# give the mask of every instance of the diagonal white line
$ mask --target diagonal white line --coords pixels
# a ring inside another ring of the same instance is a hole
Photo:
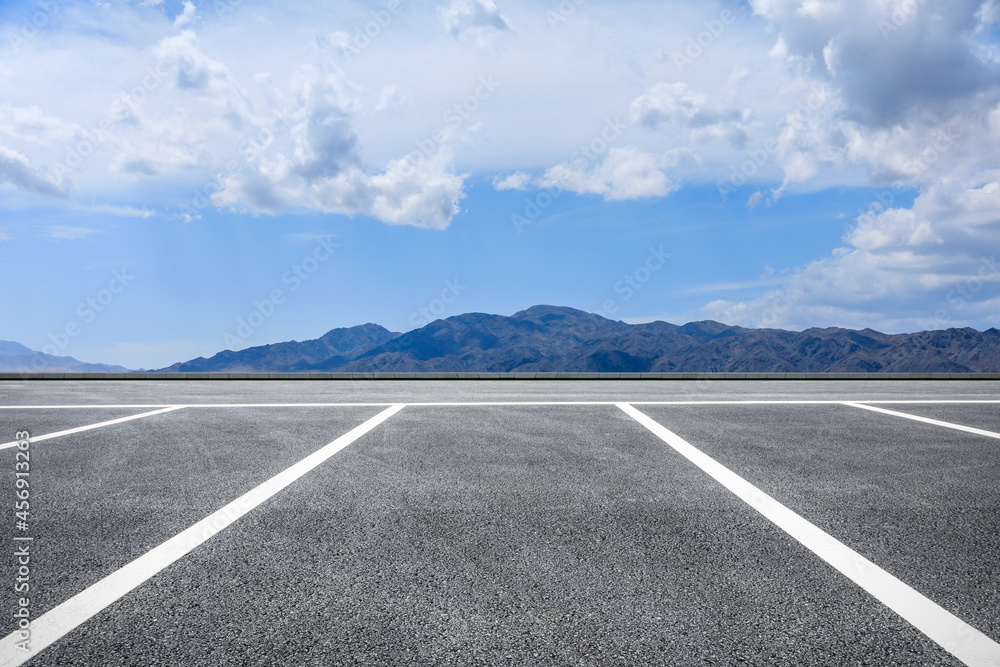
[[[0,667],[13,667],[22,664],[205,542],[388,419],[406,406],[399,403],[385,410],[337,439],[251,490],[239,498],[39,617],[30,624],[30,652],[15,648],[22,638],[17,631],[0,640]]]
[[[825,532],[769,496],[753,485],[632,406],[618,403],[618,407],[773,523],[960,660],[971,667],[997,667],[1000,663],[1000,645]]]
[[[29,440],[34,443],[73,434],[126,422],[182,409],[186,406],[173,406],[153,411],[111,420],[57,432],[36,436],[32,435]],[[0,444],[0,450],[11,448],[17,446],[17,441]]]
[[[855,402],[843,402],[843,405],[876,412],[934,425],[953,429],[996,439],[1000,439],[1000,433],[975,428],[949,422],[942,421],[906,413],[895,411]]]

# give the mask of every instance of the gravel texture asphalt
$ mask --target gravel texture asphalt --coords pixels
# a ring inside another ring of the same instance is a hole
[[[777,528],[613,405],[567,406],[410,406],[28,661],[31,665],[956,665],[956,659]],[[640,410],[987,635],[1000,640],[1000,441],[841,405],[639,406]],[[383,410],[377,406],[322,408],[188,408],[32,444],[32,616],[39,616]],[[275,383],[0,383],[0,406],[41,405],[493,401],[1000,400],[999,383],[914,382],[744,383],[513,382]],[[26,427],[36,435],[149,411],[135,408],[39,409],[0,409],[0,443]],[[1000,405],[883,405],[880,407],[1000,432]],[[0,610],[15,607],[13,557],[0,558]],[[14,450],[0,451],[0,497],[13,501]],[[12,509],[0,536],[9,546],[14,533]]]

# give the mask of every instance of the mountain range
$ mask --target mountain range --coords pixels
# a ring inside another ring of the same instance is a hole
[[[331,331],[318,340],[283,343],[221,353],[177,364],[162,370],[171,372],[250,371],[295,372],[846,372],[997,372],[1000,368],[1000,330],[980,332],[970,328],[903,334],[885,334],[869,329],[814,328],[799,332],[768,329],[747,329],[711,321],[695,322],[681,326],[662,322],[632,325],[566,307],[536,306],[509,316],[469,313],[437,321],[402,335],[373,324]]]
[[[72,357],[55,356],[32,350],[22,344],[11,341],[0,341],[0,370],[7,372],[79,372],[112,373],[129,372],[125,367],[103,364],[95,364],[82,362]]]
[[[749,329],[706,320],[679,326],[660,321],[633,325],[566,307],[536,306],[510,316],[470,313],[439,320],[402,335],[375,324],[336,329],[315,340],[285,342],[233,351],[227,349],[209,358],[202,357],[163,368],[161,372],[676,372],[1000,372],[1000,331],[994,328],[983,332],[968,328],[888,335],[870,329],[814,328],[799,332],[770,329]],[[55,357],[33,351],[17,343],[0,341],[0,371],[125,372],[123,367],[84,363],[70,357]]]

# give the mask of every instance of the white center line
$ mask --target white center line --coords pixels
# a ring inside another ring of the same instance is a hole
[[[975,428],[949,422],[942,421],[906,413],[895,411],[855,402],[845,402],[842,404],[852,407],[876,412],[903,418],[952,429],[997,439],[1000,439],[1000,433]]]
[[[0,640],[0,667],[12,667],[22,664],[205,542],[388,419],[406,406],[399,403],[383,411],[287,469],[264,482],[229,504],[32,621],[30,628],[30,653],[15,648],[16,643],[21,640],[17,631]]]
[[[1000,663],[1000,645],[825,532],[806,520],[631,405],[619,403],[618,407],[773,523],[896,613],[969,667],[997,667]]]
[[[186,406],[173,406],[153,411],[111,420],[66,430],[37,436],[32,435],[30,441],[34,443],[73,434],[126,422],[182,409]],[[0,444],[0,450],[11,448],[17,446],[17,441]]]

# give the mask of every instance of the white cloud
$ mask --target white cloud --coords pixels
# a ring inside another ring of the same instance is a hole
[[[817,2],[813,0],[754,0],[752,4],[758,13],[780,26],[780,51],[790,60],[815,74],[836,82],[847,103],[847,117],[860,122],[886,127],[923,113],[946,114],[954,110],[954,104],[997,87],[997,63],[980,61],[970,37],[979,22],[976,17],[981,7],[980,0],[956,0],[945,5],[904,0],[839,0],[835,2]]]
[[[173,70],[174,86],[178,89],[214,93],[238,88],[235,78],[227,67],[204,54],[199,45],[196,33],[190,30],[185,30],[181,34],[162,39],[154,50],[162,65]]]
[[[1000,23],[1000,0],[984,0],[980,8],[977,13],[977,18],[979,21],[979,27],[983,29],[995,24]]]
[[[177,28],[185,26],[192,22],[195,17],[196,11],[196,6],[189,0],[185,0],[183,4],[183,10],[181,14],[177,16],[173,24],[174,27]]]
[[[991,303],[1000,297],[1000,270],[995,253],[1000,244],[1000,173],[985,176],[994,179],[981,187],[965,188],[944,181],[931,185],[918,197],[912,208],[876,209],[860,217],[845,239],[849,245],[836,249],[831,255],[803,266],[786,279],[783,287],[758,298],[741,302],[718,300],[705,306],[707,316],[734,324],[771,327],[847,326],[895,331],[910,331],[957,326],[984,320],[990,314]]]
[[[120,217],[124,217],[148,219],[157,215],[157,211],[146,208],[138,208],[126,206],[108,205],[92,205],[85,208],[88,212],[106,214]]]
[[[195,22],[174,29],[175,16],[114,2],[107,11],[83,4],[65,9],[86,29],[45,32],[0,57],[13,85],[0,108],[0,130],[6,150],[3,179],[29,192],[70,190],[39,166],[57,162],[144,79],[147,65],[162,73],[162,81],[130,103],[132,111],[69,177],[82,198],[111,201],[128,187],[170,214],[191,195],[160,205],[167,192],[213,191],[218,175],[224,175],[218,205],[266,213],[317,210],[379,216],[384,220],[440,227],[463,198],[464,173],[507,174],[496,183],[529,187],[529,172],[570,191],[617,199],[666,196],[682,183],[725,182],[752,160],[751,190],[760,189],[759,204],[794,191],[900,183],[925,188],[940,181],[968,191],[983,184],[982,175],[1000,152],[1000,92],[983,27],[996,13],[996,2],[962,0],[944,5],[882,0],[754,0],[759,19],[734,21],[682,72],[665,57],[705,29],[706,5],[693,2],[652,4],[586,3],[553,30],[532,4],[516,0],[446,0],[441,7],[409,5],[370,40],[362,58],[344,56],[358,29],[371,20],[371,6],[349,0],[334,7],[321,3],[296,4],[296,12],[267,4],[221,17],[202,4]],[[603,157],[583,163],[569,158],[616,116],[633,120]],[[444,127],[449,137],[423,158],[430,173],[404,176],[392,167],[432,130]],[[496,95],[477,103],[455,132],[442,116],[468,98],[484,74],[504,83]],[[466,43],[490,41],[503,34],[503,48],[470,56]],[[884,234],[890,246],[901,232],[899,226],[871,231],[870,243]],[[892,11],[913,5],[896,26]],[[888,19],[894,29],[883,35],[878,22]],[[932,233],[941,235],[936,218],[927,218]],[[275,130],[275,113],[289,120]],[[941,149],[941,131],[954,135]]]
[[[445,229],[459,210],[459,203],[464,197],[464,176],[456,175],[451,169],[452,153],[441,143],[430,153],[415,152],[402,158],[391,160],[383,171],[373,173],[363,165],[357,151],[357,137],[351,122],[350,111],[358,105],[340,71],[327,69],[305,71],[297,96],[299,106],[287,120],[288,130],[258,150],[250,160],[249,168],[222,178],[222,188],[210,198],[215,205],[230,209],[269,213],[299,209],[309,209],[345,215],[363,214],[390,224]]]
[[[0,132],[8,137],[32,143],[49,145],[53,143],[70,141],[80,133],[81,128],[74,124],[69,124],[45,115],[38,106],[22,107],[13,107],[8,104],[0,104]]]
[[[375,111],[384,111],[399,108],[405,106],[406,102],[405,96],[400,86],[395,84],[384,87],[380,93],[378,101],[375,106]]]
[[[88,238],[103,233],[98,230],[87,228],[71,226],[52,226],[43,230],[43,236],[50,240],[76,240]]]
[[[914,210],[902,209],[890,209],[876,214],[869,214],[860,218],[857,225],[846,239],[856,248],[870,251],[893,246],[920,246],[928,244],[943,244],[943,239],[935,233],[929,220],[919,220]]]
[[[0,183],[7,182],[24,191],[61,198],[66,196],[62,183],[32,165],[28,157],[22,154],[4,147],[0,145]]]
[[[631,148],[612,148],[599,164],[591,165],[582,160],[572,164],[564,163],[550,168],[538,182],[543,187],[565,190],[579,194],[595,194],[603,196],[607,200],[624,200],[666,196],[675,189],[660,166],[661,160],[654,155]]]
[[[282,169],[252,178],[233,176],[225,178],[223,188],[211,198],[220,207],[258,212],[272,212],[297,205],[326,212],[347,215],[364,214],[391,224],[416,226],[433,229],[446,229],[459,209],[458,203],[464,196],[463,188],[464,178],[448,171],[448,155],[440,154],[428,158],[418,157],[393,161],[384,172],[371,175],[354,166],[309,181],[291,169]]]
[[[531,176],[524,172],[520,171],[516,171],[506,176],[498,176],[493,179],[494,188],[499,191],[512,190],[524,190],[528,188],[531,182]]]
[[[630,118],[633,123],[662,131],[685,145],[711,139],[722,139],[735,148],[741,148],[746,145],[748,138],[743,112],[736,108],[710,104],[708,96],[694,91],[685,83],[658,83],[634,100],[630,107]]]
[[[1000,272],[994,270],[989,249],[1000,247],[1000,189],[995,158],[1000,146],[1000,70],[995,50],[983,49],[973,38],[994,10],[992,3],[968,0],[946,4],[865,0],[754,0],[754,9],[781,29],[772,54],[786,62],[792,83],[815,90],[805,108],[787,115],[771,154],[784,173],[783,184],[772,193],[776,198],[792,186],[834,179],[855,167],[864,167],[881,203],[860,217],[845,237],[846,246],[791,273],[782,289],[748,301],[714,301],[705,308],[708,316],[750,326],[871,326],[891,330],[915,330],[989,321],[1000,294]],[[908,187],[921,189],[911,208],[898,205]]]
[[[437,8],[447,32],[457,39],[471,38],[481,45],[486,45],[492,37],[499,33],[510,31],[510,27],[506,18],[500,14],[494,0],[451,0],[450,6]]]

